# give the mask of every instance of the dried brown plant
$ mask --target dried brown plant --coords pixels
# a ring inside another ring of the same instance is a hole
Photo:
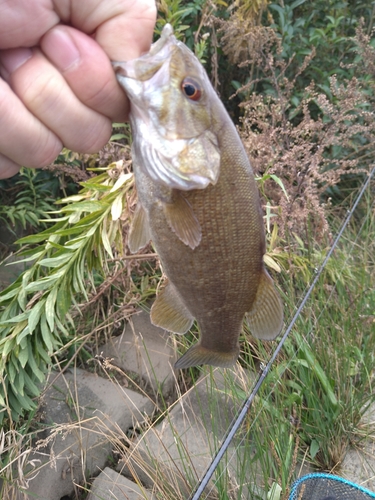
[[[271,205],[276,216],[273,221],[278,224],[282,235],[288,230],[305,237],[308,226],[318,240],[328,230],[326,207],[329,200],[329,189],[339,184],[343,178],[368,171],[375,154],[375,119],[373,93],[369,92],[371,81],[363,79],[361,74],[371,74],[375,68],[375,50],[370,44],[370,37],[359,28],[356,36],[357,50],[361,57],[357,76],[340,83],[335,75],[330,78],[330,97],[320,91],[312,81],[302,93],[296,89],[297,79],[309,65],[314,57],[314,50],[293,74],[289,76],[292,61],[281,58],[279,40],[271,28],[241,24],[238,18],[232,18],[227,22],[222,40],[227,55],[241,67],[250,66],[250,75],[247,83],[236,92],[247,98],[240,105],[244,111],[240,133],[256,173],[261,176],[265,174],[277,176],[282,182],[288,195],[284,194],[280,186],[271,179],[265,181],[262,185],[263,193]],[[267,94],[251,93],[257,84],[266,82],[269,90]],[[292,98],[300,92],[298,106],[292,108]],[[253,78],[255,66],[260,77]],[[238,35],[243,29],[242,38]]]
[[[238,0],[231,5],[228,10],[232,13],[228,20],[224,20],[219,18],[214,19],[219,27],[220,41],[223,51],[227,55],[230,62],[234,64],[240,64],[253,58],[257,59],[257,55],[261,52],[270,52],[271,46],[276,45],[281,51],[281,44],[273,29],[260,25],[262,14],[268,4],[267,0],[250,1],[248,0]]]
[[[265,195],[275,205],[279,207],[277,221],[283,232],[287,228],[300,234],[304,232],[308,219],[318,235],[327,229],[324,194],[327,188],[338,184],[343,175],[358,173],[366,170],[366,165],[362,160],[356,138],[361,137],[367,151],[371,150],[374,156],[375,142],[374,111],[365,109],[364,95],[359,91],[359,82],[354,77],[346,86],[337,84],[336,77],[331,77],[331,91],[335,98],[335,104],[330,103],[326,96],[318,92],[312,83],[306,90],[306,94],[300,105],[301,117],[297,125],[287,118],[284,96],[270,98],[254,94],[244,105],[245,113],[242,125],[241,135],[255,170],[259,174],[274,174],[281,179],[288,194],[288,200],[277,184],[270,180],[265,183]],[[318,118],[312,118],[310,108],[311,103],[318,105],[322,113]],[[336,145],[342,150],[342,154],[335,157],[333,151]]]

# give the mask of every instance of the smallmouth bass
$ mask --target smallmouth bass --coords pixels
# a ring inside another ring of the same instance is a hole
[[[151,309],[151,321],[155,325],[178,334],[187,333],[196,318],[200,331],[200,340],[176,362],[176,369],[205,364],[226,367],[233,365],[239,356],[239,338],[245,314],[252,334],[256,337],[267,340],[273,339],[280,333],[283,323],[283,308],[273,282],[264,267],[265,235],[258,191],[250,163],[236,129],[210,82],[204,68],[186,45],[176,39],[171,26],[166,24],[159,40],[152,45],[149,52],[137,59],[123,63],[113,63],[119,82],[129,97],[131,104],[130,119],[133,137],[133,166],[138,196],[138,203],[129,234],[129,248],[133,253],[152,240],[158,253],[167,278]]]

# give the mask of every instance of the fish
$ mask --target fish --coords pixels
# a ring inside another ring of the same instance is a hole
[[[205,69],[190,49],[175,37],[171,25],[166,24],[160,37],[145,54],[134,60],[112,63],[118,80],[130,101],[130,122],[133,140],[132,145],[133,168],[138,199],[129,234],[128,246],[132,253],[136,252],[151,240],[158,254],[166,279],[158,291],[150,312],[151,323],[175,334],[186,334],[196,319],[199,329],[199,340],[175,364],[176,369],[205,365],[231,367],[241,354],[239,340],[245,316],[252,335],[260,339],[271,340],[277,337],[283,327],[283,306],[278,292],[264,265],[263,258],[266,248],[264,226],[259,193],[250,162],[236,128],[211,83]]]

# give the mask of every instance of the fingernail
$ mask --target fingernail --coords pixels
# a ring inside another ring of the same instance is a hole
[[[17,48],[15,49],[11,49],[5,50],[1,52],[1,62],[4,69],[10,74],[17,70],[21,66],[29,59],[32,57],[32,50],[27,48]]]
[[[70,35],[64,30],[60,28],[54,28],[45,35],[43,43],[43,51],[55,66],[61,71],[65,71],[69,69],[80,61],[80,53]]]

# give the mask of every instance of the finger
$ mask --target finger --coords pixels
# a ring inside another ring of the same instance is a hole
[[[0,151],[2,155],[0,158],[0,169],[15,169],[14,165],[23,165],[33,167],[38,167],[50,164],[58,155],[61,150],[62,145],[58,137],[49,130],[39,121],[30,112],[13,92],[7,83],[0,78],[0,107],[1,111],[0,116]]]
[[[90,153],[98,151],[109,140],[111,133],[111,123],[109,119],[89,108],[79,101],[61,74],[45,57],[39,49],[32,49],[33,55],[13,72],[12,61],[13,52],[19,49],[15,49],[11,51],[3,51],[1,58],[2,64],[9,73],[8,80],[13,90],[32,114],[58,137],[67,148],[79,152]]]
[[[71,24],[88,34],[95,34],[95,39],[104,50],[111,60],[124,61],[136,58],[148,51],[152,41],[153,31],[156,19],[156,8],[154,0],[108,0],[104,2],[99,0],[71,0]],[[56,5],[59,1],[53,0]]]
[[[128,101],[124,93],[118,85],[112,66],[108,57],[95,40],[85,34],[68,26],[60,26],[52,29],[43,37],[40,44],[43,52],[61,73],[78,99],[90,108],[108,117],[113,121],[124,121],[127,117],[129,106]]]
[[[48,0],[39,1],[21,0],[12,0],[10,1],[0,1],[0,48],[5,49],[20,47],[29,47],[37,45],[42,34],[60,21],[57,13],[51,6],[51,2]]]
[[[5,156],[0,153],[0,179],[6,179],[14,176],[20,169],[20,165],[17,164]]]

